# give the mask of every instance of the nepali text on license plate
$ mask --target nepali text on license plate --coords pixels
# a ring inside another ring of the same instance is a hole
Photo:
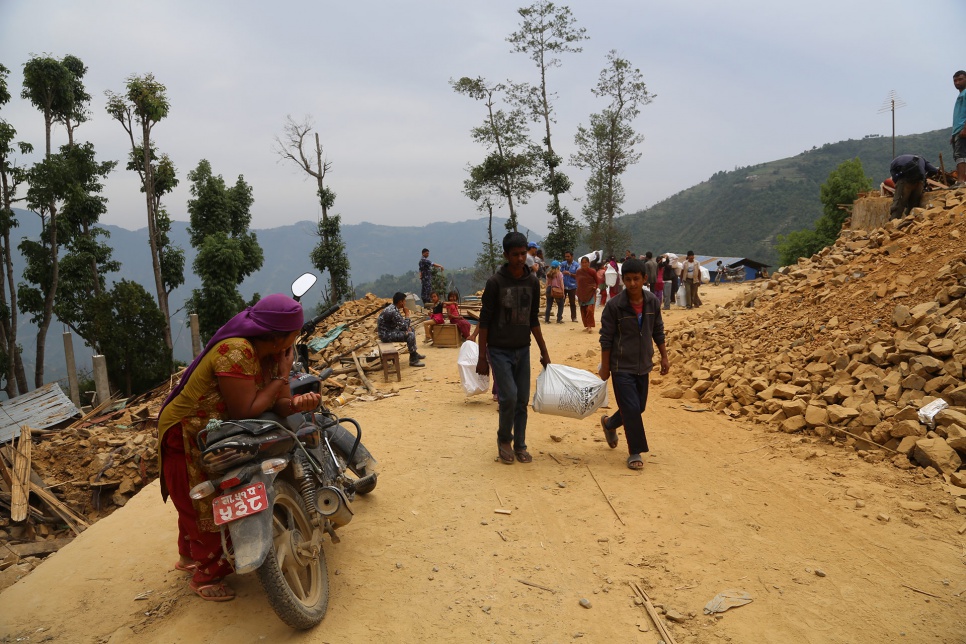
[[[237,491],[215,498],[212,504],[214,521],[218,526],[262,511],[268,508],[268,502],[266,490],[264,483],[259,482],[247,486]]]

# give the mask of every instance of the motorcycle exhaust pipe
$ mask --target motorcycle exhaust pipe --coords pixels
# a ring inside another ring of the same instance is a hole
[[[353,516],[348,500],[343,492],[338,488],[329,486],[318,489],[316,504],[319,512],[337,526],[343,526],[350,522]]]

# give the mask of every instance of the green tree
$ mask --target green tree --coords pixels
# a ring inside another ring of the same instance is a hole
[[[139,284],[121,278],[110,291],[101,294],[94,300],[96,313],[92,321],[102,345],[110,380],[128,396],[146,391],[165,379],[171,371],[171,357],[162,337],[157,331],[163,324],[163,315],[151,295]]]
[[[576,246],[580,231],[579,224],[560,202],[560,195],[568,192],[571,186],[569,178],[557,169],[563,160],[554,151],[551,136],[551,124],[554,120],[553,100],[557,96],[548,90],[547,71],[561,65],[559,55],[563,53],[579,53],[583,49],[575,44],[587,38],[585,28],[578,28],[569,8],[565,6],[557,6],[546,0],[539,0],[530,6],[517,10],[522,19],[518,30],[507,38],[513,52],[527,54],[536,66],[539,74],[539,83],[514,85],[513,93],[534,121],[544,125],[543,149],[544,187],[551,197],[547,209],[551,216],[543,246],[550,257],[559,257]]]
[[[69,169],[71,182],[59,217],[64,253],[60,261],[59,287],[54,309],[58,319],[72,328],[93,348],[100,351],[100,341],[92,324],[93,302],[105,289],[104,271],[115,272],[120,271],[120,264],[112,259],[112,248],[99,239],[109,237],[109,233],[96,225],[107,209],[107,200],[99,194],[103,188],[102,180],[115,168],[116,162],[97,162],[93,144],[86,142],[78,145],[66,146],[61,151]]]
[[[177,185],[174,165],[166,155],[158,156],[151,139],[154,126],[168,115],[170,107],[166,94],[166,87],[149,74],[141,76],[133,75],[126,80],[126,90],[122,95],[107,91],[107,113],[120,123],[128,136],[131,147],[128,169],[137,171],[141,182],[141,191],[145,194],[148,226],[148,235],[158,306],[164,318],[162,329],[164,342],[169,351],[173,348],[170,318],[169,297],[172,290],[184,282],[183,271],[184,264],[183,249],[171,246],[169,238],[170,219],[161,205],[161,198]]]
[[[471,178],[464,181],[464,194],[475,202],[478,210],[488,213],[487,238],[482,244],[482,250],[477,256],[475,263],[475,276],[483,280],[495,273],[502,260],[502,247],[494,241],[493,228],[494,202],[498,197],[498,193],[489,182],[481,181],[475,178],[474,168],[470,170]]]
[[[0,261],[2,265],[0,280],[0,369],[8,399],[27,392],[29,388],[17,339],[19,311],[16,288],[16,277],[13,265],[14,248],[11,243],[11,230],[19,225],[12,209],[14,203],[24,199],[17,196],[18,187],[26,181],[26,170],[15,162],[14,155],[17,148],[22,155],[32,153],[32,146],[22,142],[15,144],[16,130],[6,121],[0,118]],[[0,63],[0,108],[8,103],[11,97],[7,86],[8,69]]]
[[[575,167],[590,170],[586,188],[587,195],[583,213],[588,225],[588,240],[593,248],[603,248],[606,257],[615,253],[630,236],[616,225],[615,218],[623,214],[624,190],[620,179],[629,166],[639,161],[641,154],[635,149],[645,138],[632,127],[632,122],[639,115],[641,107],[651,102],[654,96],[648,92],[641,73],[613,50],[607,54],[607,64],[601,72],[596,87],[591,91],[596,97],[608,99],[608,106],[601,113],[591,114],[589,127],[579,126],[574,140],[578,151],[570,158]]]
[[[36,265],[28,278],[35,286],[21,283],[22,287],[35,293],[18,293],[23,310],[34,312],[33,319],[38,327],[36,352],[35,387],[44,385],[44,365],[46,337],[52,317],[59,284],[59,250],[62,242],[58,237],[61,226],[58,220],[59,206],[71,189],[71,167],[68,159],[52,152],[51,134],[54,123],[64,124],[68,134],[68,149],[73,148],[74,129],[86,119],[86,104],[90,97],[84,90],[82,80],[87,68],[74,56],[65,56],[61,61],[48,56],[34,56],[24,66],[24,79],[22,96],[43,114],[45,129],[45,158],[31,168],[28,174],[28,205],[41,217],[42,239],[27,255]]]
[[[799,258],[811,256],[826,246],[820,239],[813,229],[804,229],[777,236],[777,245],[781,265],[785,266],[795,264]]]
[[[284,127],[284,138],[276,137],[275,151],[280,158],[294,162],[304,172],[315,179],[321,214],[317,229],[319,243],[312,251],[310,257],[313,265],[321,272],[329,271],[328,303],[339,303],[350,297],[352,293],[349,281],[350,266],[341,232],[341,216],[329,212],[333,206],[336,195],[325,183],[325,178],[331,167],[331,163],[325,159],[319,136],[308,119],[300,123],[288,115]],[[314,147],[307,155],[305,138],[314,133]]]
[[[833,171],[829,175],[826,181],[820,188],[820,197],[823,207],[823,214],[816,223],[815,228],[816,232],[827,246],[833,244],[837,238],[845,219],[848,217],[848,210],[839,206],[849,206],[853,204],[859,193],[871,190],[873,181],[865,175],[861,160],[857,157],[843,162]]]
[[[482,145],[489,152],[481,165],[469,167],[470,178],[468,182],[470,192],[479,196],[497,194],[508,204],[509,216],[506,225],[507,230],[516,232],[518,228],[516,205],[525,205],[537,188],[536,183],[540,169],[541,151],[530,142],[525,113],[519,106],[507,112],[496,108],[496,96],[507,89],[503,84],[488,85],[486,79],[463,77],[456,81],[450,81],[451,87],[458,93],[483,102],[488,112],[484,124],[470,130],[473,140]],[[464,193],[479,204],[479,199],[472,196],[464,188]]]
[[[187,309],[198,314],[201,335],[206,341],[227,321],[245,307],[245,302],[237,288],[247,276],[261,268],[263,261],[263,253],[255,234],[249,231],[251,216],[250,209],[253,202],[252,191],[241,175],[230,189],[220,175],[213,175],[210,163],[203,159],[189,175],[192,199],[187,203],[191,222],[188,229],[191,245],[198,250],[192,267],[202,281],[202,288],[193,290]]]
[[[794,231],[786,235],[778,235],[776,244],[782,266],[795,263],[800,257],[809,257],[822,249],[835,243],[844,222],[848,215],[846,207],[852,204],[860,193],[870,190],[872,186],[871,178],[866,177],[859,157],[841,162],[828,176],[827,181],[820,186],[820,198],[823,208],[823,213],[815,223],[814,228]]]

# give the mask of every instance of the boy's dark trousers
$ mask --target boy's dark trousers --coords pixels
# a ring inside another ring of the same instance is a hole
[[[619,410],[606,420],[605,424],[608,429],[617,429],[623,425],[630,455],[648,452],[648,448],[642,416],[646,406],[648,391],[648,374],[639,375],[630,373],[611,372],[611,379]]]
[[[517,349],[507,349],[488,346],[488,352],[491,372],[498,389],[499,410],[498,443],[513,443],[514,451],[526,449],[526,427],[527,423],[530,385],[530,345]]]

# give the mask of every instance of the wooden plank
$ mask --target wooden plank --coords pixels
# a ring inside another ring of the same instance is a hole
[[[11,487],[12,500],[11,505],[11,520],[15,522],[22,522],[26,520],[29,512],[30,469],[32,439],[30,427],[24,425],[21,429],[21,434],[17,443],[17,448],[14,453],[13,472]]]
[[[368,378],[365,373],[359,359],[353,351],[352,357],[359,376],[362,382],[370,394],[376,394],[377,391],[372,382]]]
[[[12,544],[8,545],[9,550],[13,552],[20,557],[24,557],[49,554],[57,551],[72,541],[74,537],[67,537],[19,544]]]
[[[69,508],[50,492],[31,480],[30,489],[36,495],[54,511],[68,526],[75,534],[78,534],[91,525],[86,520]]]

